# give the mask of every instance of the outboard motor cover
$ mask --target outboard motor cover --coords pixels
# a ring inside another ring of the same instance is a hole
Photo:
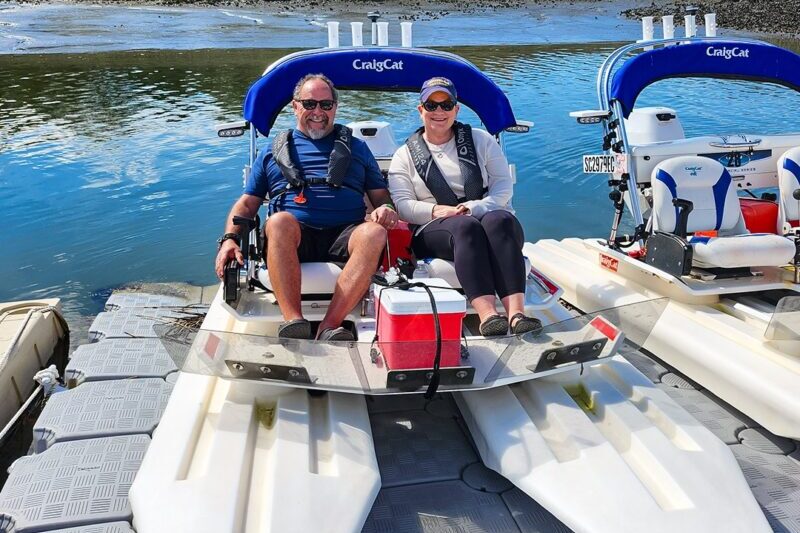
[[[392,157],[398,146],[390,123],[379,121],[358,121],[346,124],[352,131],[354,137],[361,139],[366,142],[374,157],[379,158]]]
[[[625,119],[628,140],[631,145],[640,145],[668,141],[684,139],[685,135],[680,121],[675,110],[665,107],[645,107],[632,110],[629,119]]]

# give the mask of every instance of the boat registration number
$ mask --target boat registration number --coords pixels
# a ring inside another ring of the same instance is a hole
[[[601,253],[599,257],[601,267],[610,271],[614,272],[618,272],[619,263],[618,259],[612,257]]]
[[[615,169],[615,155],[583,155],[583,173],[606,173],[613,174]]]

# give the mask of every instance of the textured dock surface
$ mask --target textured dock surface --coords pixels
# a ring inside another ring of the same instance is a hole
[[[167,318],[198,321],[207,310],[208,295],[202,290],[162,291],[150,286],[147,292],[113,293],[88,330],[88,342],[74,351],[65,375],[70,390],[52,396],[34,427],[34,455],[18,459],[0,493],[0,533],[47,531],[53,533],[132,533],[128,490],[163,411],[178,373],[152,327]],[[444,394],[427,403],[421,395],[372,397],[367,400],[383,486],[364,527],[364,532],[489,532],[564,533],[571,531],[535,501],[482,464],[451,395]],[[638,352],[625,352],[628,360],[730,447],[775,532],[800,533],[800,450],[797,442],[775,436],[661,362]]]

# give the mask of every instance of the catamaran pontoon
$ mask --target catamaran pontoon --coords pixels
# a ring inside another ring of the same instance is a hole
[[[527,277],[526,310],[547,324],[542,333],[489,339],[474,335],[474,316],[458,289],[451,265],[438,259],[429,265],[431,277],[420,282],[434,288],[432,292],[389,279],[375,290],[374,305],[354,310],[347,318],[358,340],[345,343],[285,340],[274,337],[282,318],[269,287],[255,233],[247,241],[244,280],[237,268],[219,291],[199,332],[188,332],[165,325],[166,342],[179,351],[182,372],[130,493],[136,531],[214,531],[359,531],[381,487],[365,395],[395,394],[410,400],[434,387],[453,393],[484,463],[504,476],[575,531],[769,531],[769,527],[729,449],[619,355],[625,338],[639,344],[648,338],[647,324],[658,320],[666,301],[662,299],[622,307],[600,315],[575,317],[558,303],[562,290],[532,266]],[[250,130],[250,162],[255,159],[257,135],[268,136],[278,113],[288,104],[295,81],[308,72],[323,72],[341,89],[416,92],[423,81],[436,74],[448,77],[458,86],[462,104],[473,109],[489,132],[499,137],[504,130],[523,130],[501,89],[470,63],[454,54],[419,48],[355,47],[298,52],[275,62],[249,90],[244,109],[246,124],[224,130],[223,136]],[[303,313],[311,321],[322,319],[339,270],[330,264],[303,264],[302,269]],[[348,125],[367,142],[384,169],[397,145],[389,123],[361,122]],[[364,69],[362,65],[393,65],[384,69]],[[405,251],[389,248],[394,260]]]
[[[671,108],[633,108],[641,90],[661,79],[688,77],[709,77],[775,83],[800,91],[800,56],[784,49],[756,40],[694,38],[662,41],[652,50],[653,42],[624,46],[611,54],[600,69],[596,86],[601,110],[572,113],[583,123],[602,123],[604,148],[618,162],[610,182],[616,213],[609,239],[543,240],[525,249],[539,269],[565,288],[564,299],[587,312],[663,296],[671,300],[643,346],[775,434],[800,439],[800,294],[796,232],[800,191],[800,135],[744,134],[685,138],[677,113]],[[779,186],[779,201],[737,198],[737,191]],[[632,215],[636,233],[631,237],[616,235],[625,204]]]

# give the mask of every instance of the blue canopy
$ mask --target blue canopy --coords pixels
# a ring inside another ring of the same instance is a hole
[[[457,88],[459,102],[473,109],[490,133],[495,134],[517,123],[509,102],[501,89],[471,63],[453,54],[427,49],[374,47],[370,48],[351,48],[325,49],[300,52],[288,56],[271,65],[262,77],[250,87],[244,102],[244,118],[252,123],[262,135],[267,136],[278,114],[291,100],[294,87],[301,77],[310,73],[322,73],[329,77],[338,89],[408,92],[418,92],[423,82],[433,76],[443,76],[451,79]]]
[[[682,77],[707,77],[772,82],[800,91],[800,56],[792,52],[770,44],[747,41],[706,40],[665,47],[645,52],[627,61],[613,76],[609,98],[620,102],[625,117],[629,116],[641,91],[654,82],[664,79]]]

